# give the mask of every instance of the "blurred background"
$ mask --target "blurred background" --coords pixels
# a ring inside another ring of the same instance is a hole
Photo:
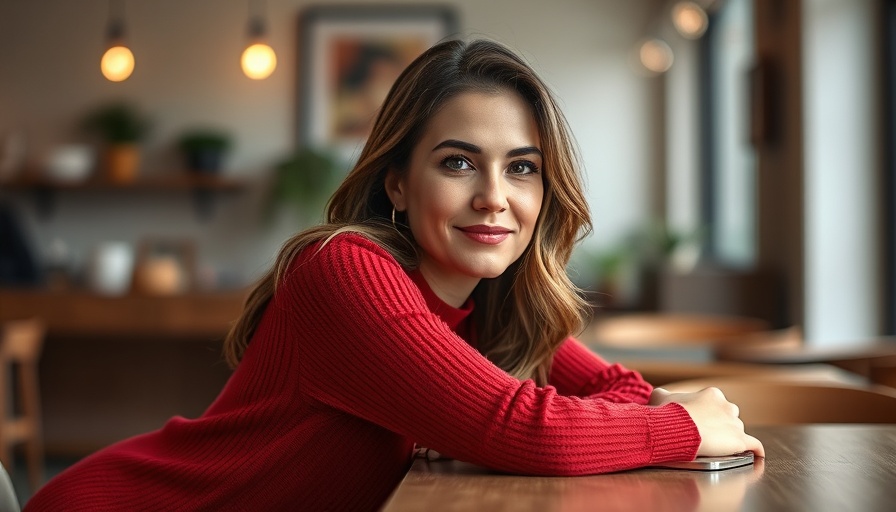
[[[579,145],[595,227],[574,254],[568,273],[595,301],[597,313],[664,312],[756,317],[772,328],[800,327],[806,345],[820,347],[892,335],[896,326],[894,131],[894,0],[577,0],[405,1],[400,3],[282,0],[0,1],[0,320],[41,316],[48,333],[39,364],[46,454],[75,458],[123,437],[159,427],[171,414],[199,415],[230,375],[220,358],[220,341],[251,283],[270,265],[281,243],[294,232],[320,219],[321,206],[357,153],[375,104],[402,63],[442,36],[489,37],[517,49],[557,94]],[[255,42],[267,45],[271,53],[242,56]]]

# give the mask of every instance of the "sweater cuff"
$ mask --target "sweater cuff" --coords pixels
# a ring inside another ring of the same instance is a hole
[[[686,410],[678,403],[670,403],[662,406],[651,408],[648,414],[648,421],[652,450],[650,464],[672,461],[689,461],[695,459],[701,440],[698,429]]]

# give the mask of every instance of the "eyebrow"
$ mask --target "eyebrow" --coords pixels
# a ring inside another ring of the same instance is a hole
[[[444,148],[453,148],[462,150],[477,154],[481,154],[482,150],[480,147],[470,143],[454,139],[448,139],[435,146],[432,151]],[[533,154],[537,154],[539,157],[543,157],[541,150],[534,146],[523,146],[525,147],[516,148],[509,151],[506,156],[509,157],[514,157]]]

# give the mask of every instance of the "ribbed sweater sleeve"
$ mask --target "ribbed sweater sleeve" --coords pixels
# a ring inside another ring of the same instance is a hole
[[[625,368],[618,364],[610,364],[591,351],[575,338],[570,337],[566,339],[555,354],[549,380],[551,385],[555,386],[560,394],[573,396],[599,398],[615,402],[631,402],[645,405],[649,400],[653,387],[649,384],[636,372]]]
[[[297,258],[280,287],[274,306],[285,310],[296,325],[315,343],[301,343],[298,361],[301,385],[310,396],[332,407],[384,427],[449,456],[501,470],[528,474],[581,475],[626,469],[661,461],[692,459],[700,442],[696,427],[684,409],[676,403],[654,408],[634,402],[616,401],[629,394],[643,403],[643,393],[650,393],[643,385],[626,385],[616,390],[603,390],[614,399],[563,396],[555,386],[537,387],[531,380],[519,381],[509,376],[473,349],[428,309],[419,290],[392,257],[376,244],[357,235],[339,235],[321,249],[310,247]],[[619,369],[610,366],[581,388],[602,395],[600,381]],[[571,365],[582,356],[568,358]]]

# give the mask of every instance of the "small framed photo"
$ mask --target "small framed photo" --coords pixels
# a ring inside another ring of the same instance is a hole
[[[197,256],[196,243],[190,239],[155,237],[146,237],[139,241],[134,272],[133,287],[135,292],[145,295],[179,295],[193,290],[196,284]]]
[[[455,34],[457,30],[457,17],[453,7],[440,5],[322,5],[305,8],[299,16],[299,75],[297,95],[299,147],[305,146],[326,148],[348,159],[356,157],[367,138],[378,110],[395,80],[409,63],[432,45]]]

